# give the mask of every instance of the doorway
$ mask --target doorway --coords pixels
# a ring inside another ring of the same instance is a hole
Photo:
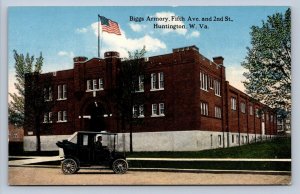
[[[94,132],[104,131],[106,130],[106,126],[104,118],[105,111],[103,106],[96,103],[93,103],[89,104],[84,112],[85,117],[83,117],[84,121],[84,127],[83,127],[85,131],[96,131]]]

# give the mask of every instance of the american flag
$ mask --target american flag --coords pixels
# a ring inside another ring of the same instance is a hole
[[[118,23],[106,18],[102,16],[99,16],[100,18],[101,23],[102,31],[115,34],[117,35],[121,35],[120,29]]]

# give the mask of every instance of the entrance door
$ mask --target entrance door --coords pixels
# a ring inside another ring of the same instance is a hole
[[[97,106],[93,103],[86,108],[85,115],[88,115],[88,117],[84,119],[84,130],[89,131],[105,131],[106,129],[106,127],[104,119],[104,110],[102,106]]]

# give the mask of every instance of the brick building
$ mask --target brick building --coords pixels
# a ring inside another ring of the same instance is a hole
[[[136,119],[141,119],[143,124],[133,128],[133,147],[135,151],[156,151],[160,150],[171,151],[199,150],[223,147],[235,146],[276,136],[276,114],[272,109],[251,98],[244,93],[233,87],[226,81],[225,70],[223,63],[224,57],[214,57],[212,61],[200,54],[196,45],[182,48],[173,49],[173,53],[145,58],[146,74],[152,79],[144,80],[144,75],[139,76],[137,93],[142,93],[150,97],[145,103],[133,106],[133,112]],[[42,74],[41,84],[46,84],[44,88],[44,97],[45,103],[55,103],[51,110],[43,113],[43,118],[41,122],[41,135],[42,149],[47,150],[57,149],[54,143],[58,140],[67,138],[71,134],[79,130],[95,130],[116,132],[120,133],[119,142],[128,150],[129,135],[126,131],[122,133],[114,104],[108,96],[108,91],[116,87],[119,67],[123,64],[117,52],[105,52],[104,59],[94,58],[89,60],[84,57],[74,57],[74,69],[72,69]],[[35,150],[35,131],[31,121],[27,118],[25,126],[24,150]],[[29,105],[25,103],[25,112]],[[24,115],[29,115],[29,110]],[[50,84],[47,79],[51,80]]]

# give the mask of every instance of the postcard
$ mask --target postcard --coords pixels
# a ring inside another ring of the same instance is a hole
[[[8,182],[10,186],[19,185],[291,185],[291,8],[286,6],[149,6],[49,7],[29,7],[8,7],[8,87],[9,153]]]

